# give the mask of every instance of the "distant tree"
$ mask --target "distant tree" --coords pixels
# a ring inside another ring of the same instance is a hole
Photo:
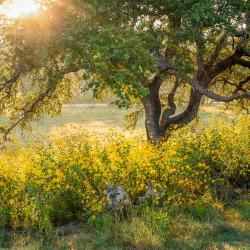
[[[145,110],[147,138],[155,143],[169,136],[171,131],[187,125],[196,117],[203,97],[207,97],[220,102],[228,102],[237,101],[244,108],[249,107],[250,53],[249,39],[250,23],[250,0],[83,0],[44,1],[45,9],[37,17],[15,20],[2,20],[1,32],[0,101],[0,113],[9,115],[8,127],[2,125],[2,133],[6,135],[15,127],[19,125],[23,126],[31,120],[39,118],[44,113],[60,112],[61,104],[72,96],[79,86],[79,80],[85,80],[87,89],[93,89],[95,97],[108,89],[117,96],[116,103],[121,107],[129,107],[134,100],[140,100]],[[183,102],[184,111],[178,114],[176,110],[176,99]]]

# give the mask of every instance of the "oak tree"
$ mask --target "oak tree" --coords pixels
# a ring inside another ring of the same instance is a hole
[[[24,125],[31,120],[39,118],[43,113],[60,112],[62,103],[71,97],[84,80],[86,89],[92,89],[96,97],[108,89],[116,95],[116,103],[121,107],[129,107],[135,101],[141,102],[145,112],[145,123],[148,139],[155,142],[168,137],[172,131],[186,125],[196,118],[203,98],[208,98],[225,103],[238,102],[244,108],[249,107],[250,91],[249,85],[250,77],[250,45],[249,41],[250,25],[250,0],[85,0],[75,0],[47,1],[43,0],[44,9],[37,16],[8,21],[3,17],[1,21],[0,60],[0,112],[11,117],[7,122],[8,126],[2,126],[1,133],[6,135],[17,125]],[[182,112],[177,112],[177,100],[184,108]]]

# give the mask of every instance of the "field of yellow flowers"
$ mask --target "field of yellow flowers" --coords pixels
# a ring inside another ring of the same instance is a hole
[[[2,150],[0,157],[0,228],[25,229],[34,229],[46,233],[51,231],[53,225],[70,222],[76,220],[92,221],[102,212],[108,210],[107,186],[110,185],[122,187],[128,196],[130,201],[128,207],[144,205],[155,207],[163,207],[172,204],[194,204],[201,201],[208,202],[213,199],[227,199],[227,187],[240,188],[249,188],[250,170],[250,120],[246,117],[242,117],[233,123],[214,122],[206,127],[196,124],[175,132],[169,140],[158,145],[152,145],[135,137],[127,137],[121,134],[108,133],[103,136],[79,129],[62,129],[50,137],[46,143],[38,143],[28,146],[22,146],[17,143],[12,147]],[[155,195],[142,199],[150,188]]]

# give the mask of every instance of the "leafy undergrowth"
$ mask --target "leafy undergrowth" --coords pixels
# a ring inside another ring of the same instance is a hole
[[[96,219],[87,223],[77,221],[66,225],[54,228],[49,238],[36,233],[24,232],[12,232],[7,230],[0,232],[0,245],[1,249],[49,249],[104,249],[143,249],[147,250],[154,249],[211,249],[250,250],[250,204],[249,200],[250,196],[246,194],[236,201],[231,201],[229,205],[221,202],[207,203],[203,202],[199,204],[182,206],[176,205],[167,206],[163,208],[154,208],[146,206],[127,211],[127,215],[104,213],[99,214]]]
[[[110,133],[104,135],[91,133],[80,129],[62,129],[52,136],[47,143],[36,143],[30,146],[13,145],[0,153],[0,227],[3,232],[0,240],[3,245],[21,244],[19,240],[15,240],[14,233],[5,233],[12,229],[12,232],[25,231],[30,233],[22,238],[24,243],[33,233],[41,235],[41,239],[55,238],[53,232],[55,226],[64,225],[74,221],[80,221],[84,224],[83,231],[71,236],[58,237],[59,244],[67,243],[85,245],[90,248],[105,248],[149,249],[164,249],[168,246],[173,249],[199,249],[203,248],[217,249],[218,244],[224,244],[223,248],[247,249],[247,229],[249,217],[249,202],[242,200],[240,193],[249,191],[250,169],[250,120],[244,117],[232,124],[214,122],[206,128],[196,123],[174,133],[169,140],[158,145],[152,145],[138,138]],[[122,218],[109,210],[110,199],[107,194],[109,185],[123,188],[129,200],[122,209]],[[240,199],[234,207],[229,204]],[[51,239],[51,244],[57,244],[55,239]],[[244,190],[239,193],[237,189]],[[40,244],[40,238],[36,244]]]

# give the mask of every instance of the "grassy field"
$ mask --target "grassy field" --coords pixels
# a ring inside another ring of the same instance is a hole
[[[94,131],[97,130],[98,132],[102,131],[104,132],[111,129],[121,131],[125,131],[125,125],[124,116],[128,113],[132,111],[130,110],[120,109],[114,105],[100,106],[96,105],[79,106],[71,105],[65,105],[62,110],[61,114],[54,117],[49,117],[45,118],[40,121],[32,123],[32,131],[23,131],[17,130],[15,134],[19,137],[22,133],[22,139],[41,139],[45,136],[58,129],[58,127],[74,125],[80,125]],[[205,124],[209,123],[211,121],[219,119],[227,120],[231,120],[233,116],[229,111],[225,111],[222,107],[218,106],[211,106],[209,107],[202,107],[198,117],[198,119]],[[141,116],[138,121],[137,127],[137,131],[144,129],[144,118],[145,117]]]
[[[31,250],[42,249],[54,250],[59,249],[105,250],[114,249],[119,250],[128,249],[155,250],[153,249],[190,250],[199,250],[203,249],[212,250],[250,250],[250,210],[249,195],[228,204],[217,203],[206,205],[203,204],[194,206],[172,207],[167,207],[163,209],[151,209],[147,208],[138,210],[134,210],[128,214],[126,218],[118,215],[102,214],[93,222],[86,223],[82,222],[74,222],[67,225],[54,228],[53,234],[50,239],[46,239],[36,234],[21,232],[11,233],[7,231],[0,233],[0,245],[1,249]]]

